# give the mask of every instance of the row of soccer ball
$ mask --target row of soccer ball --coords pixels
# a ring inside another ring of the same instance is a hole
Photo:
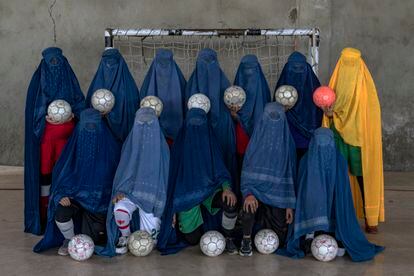
[[[109,113],[113,108],[115,104],[115,98],[112,92],[106,89],[99,89],[92,95],[91,100],[92,106],[103,114]],[[224,97],[224,102],[228,108],[236,112],[241,109],[246,101],[246,94],[242,87],[236,86],[231,86],[225,90]],[[70,105],[65,100],[56,100],[49,105],[48,110],[48,115],[54,123],[63,123],[69,120],[72,113]],[[275,100],[284,106],[288,109],[292,108],[296,103],[298,99],[298,92],[293,86],[287,85],[283,85],[278,88],[275,93]],[[335,100],[335,93],[328,87],[323,86],[314,91],[313,98],[316,105],[322,108],[331,106]],[[202,109],[207,113],[210,111],[210,101],[207,96],[200,93],[192,95],[188,102],[188,109],[196,107]],[[163,109],[163,103],[157,96],[148,96],[141,100],[140,107],[152,107],[156,112],[159,117]]]
[[[337,256],[338,250],[338,246],[336,241],[333,237],[323,234],[318,236],[312,241],[311,248],[312,255],[319,261],[326,262],[332,261]],[[73,237],[70,241],[68,247],[68,251],[73,260],[82,261],[89,259],[93,255],[94,249],[94,243],[90,237],[84,234],[80,234]],[[208,231],[200,238],[200,249],[206,256],[213,257],[221,255],[225,249],[226,242],[224,237],[219,231]],[[153,239],[148,232],[139,230],[129,236],[128,241],[128,246],[129,250],[133,255],[141,257],[149,255],[154,247]],[[276,233],[269,229],[262,229],[256,235],[254,241],[257,251],[263,254],[272,254],[278,249],[279,243],[279,239]]]

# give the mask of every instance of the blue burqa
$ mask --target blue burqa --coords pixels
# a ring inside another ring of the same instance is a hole
[[[266,103],[270,102],[270,90],[257,57],[254,55],[245,55],[242,59],[236,74],[234,84],[243,88],[246,94],[246,101],[242,108],[238,112],[241,124],[248,135],[251,136],[255,125],[261,118]]]
[[[168,146],[154,110],[148,107],[138,109],[136,116],[135,123],[122,148],[121,158],[115,175],[112,193],[112,198],[119,194],[123,194],[146,213],[151,213],[155,216],[161,218],[166,203],[168,183],[169,161],[170,155]],[[113,206],[112,200],[108,209],[107,220],[107,232],[108,240],[105,248],[96,248],[96,252],[101,255],[110,256],[116,256],[115,248],[119,233],[113,214],[114,205]],[[134,212],[132,224],[134,229],[138,229],[139,223],[139,216]]]
[[[224,164],[220,147],[216,139],[212,129],[208,122],[207,116],[203,109],[193,108],[187,112],[186,119],[172,147],[167,202],[166,208],[162,219],[160,232],[157,245],[159,250],[162,254],[171,254],[177,252],[186,246],[186,243],[180,239],[180,234],[176,229],[172,227],[172,219],[174,214],[188,210],[200,204],[217,190],[225,182],[231,182],[231,178],[229,173]],[[212,217],[207,211],[203,213],[205,231],[219,228],[217,218],[221,217],[221,212]]]
[[[184,99],[185,88],[186,82],[182,73],[178,66],[173,59],[173,54],[171,50],[163,49],[159,49],[156,54],[155,58],[144,80],[140,93],[142,98],[150,95],[159,97],[163,104],[163,110],[160,116],[160,124],[165,134],[169,139],[174,140],[181,126],[184,119],[184,111],[186,107]]]
[[[24,179],[25,204],[24,215],[25,232],[40,235],[42,230],[40,219],[39,209],[40,187],[39,177],[40,173],[40,145],[45,125],[45,118],[48,106],[51,102],[58,99],[62,99],[68,102],[71,106],[74,114],[78,119],[80,113],[84,108],[84,96],[82,92],[77,79],[68,61],[63,55],[61,49],[54,47],[45,49],[42,53],[43,59],[34,74],[29,86],[26,100],[25,117],[25,130]]]
[[[334,137],[332,131],[327,128],[319,128],[314,132],[314,136],[310,143],[308,151],[303,157],[300,163],[298,179],[298,186],[297,199],[294,222],[290,230],[291,234],[288,239],[286,251],[282,254],[297,258],[304,257],[304,253],[299,246],[301,237],[309,233],[316,231],[321,231],[334,233],[337,240],[342,242],[343,245],[353,261],[364,261],[372,259],[377,253],[383,250],[382,247],[374,245],[367,240],[360,227],[356,217],[353,202],[349,181],[347,163],[335,146]]]
[[[88,107],[92,107],[91,102],[91,98],[94,92],[99,89],[107,89],[111,91],[115,98],[115,104],[111,112],[106,115],[109,126],[115,137],[122,141],[125,140],[134,123],[135,113],[139,106],[139,91],[124,59],[121,54],[117,49],[112,48],[104,51],[100,64],[88,91],[86,99],[86,103]]]
[[[312,136],[314,130],[321,126],[323,111],[314,104],[313,99],[313,93],[320,85],[320,83],[312,68],[306,61],[306,57],[302,54],[298,52],[295,52],[290,55],[286,64],[283,69],[275,89],[283,85],[290,85],[296,88],[298,93],[298,100],[294,107],[289,110],[286,115],[289,123],[289,126],[297,148],[306,149]]]
[[[234,179],[236,175],[236,170],[237,166],[236,159],[236,142],[234,124],[230,113],[223,100],[225,89],[231,85],[220,67],[217,58],[217,53],[211,49],[204,49],[199,52],[196,64],[196,67],[189,80],[186,87],[186,102],[193,94],[200,93],[205,94],[209,99],[211,104],[211,108],[208,114],[209,120],[224,155],[224,160],[227,168],[230,172]]]
[[[296,199],[295,194],[296,166],[296,152],[294,142],[290,133],[284,110],[282,106],[275,102],[271,102],[266,105],[261,119],[256,125],[245,154],[241,177],[241,190],[244,197],[252,193],[260,202],[273,207],[284,208],[295,208]]]
[[[85,109],[80,116],[80,121],[77,125],[74,132],[63,151],[54,169],[51,190],[50,200],[48,210],[48,220],[45,234],[43,238],[34,248],[34,252],[39,252],[61,245],[64,239],[55,222],[55,212],[60,200],[64,197],[69,197],[71,201],[75,201],[86,210],[95,214],[106,214],[111,195],[113,179],[115,174],[119,159],[121,147],[118,141],[112,134],[107,125],[103,120],[99,112],[93,109]],[[75,225],[75,230],[80,227]]]

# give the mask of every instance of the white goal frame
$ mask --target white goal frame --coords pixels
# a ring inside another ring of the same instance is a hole
[[[204,29],[151,29],[141,28],[137,29],[107,28],[105,31],[105,48],[116,47],[115,42],[119,40],[138,39],[138,43],[146,41],[147,38],[161,38],[166,37],[170,38],[191,39],[198,39],[219,38],[226,38],[244,39],[256,37],[262,39],[283,39],[288,38],[296,42],[296,38],[302,41],[307,39],[307,52],[306,54],[308,63],[311,65],[316,75],[318,75],[319,63],[319,50],[320,32],[318,28],[288,29]],[[151,52],[151,56],[156,54]]]

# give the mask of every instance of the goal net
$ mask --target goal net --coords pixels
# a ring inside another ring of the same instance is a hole
[[[272,30],[248,29],[183,30],[169,29],[106,29],[105,34],[105,46],[119,49],[126,61],[138,85],[141,85],[155,55],[157,49],[164,48],[172,50],[176,62],[187,80],[194,69],[198,53],[202,48],[212,48],[217,52],[220,65],[228,78],[232,83],[242,57],[247,54],[253,54],[257,56],[271,89],[274,88],[288,56],[294,51],[299,51],[305,55],[317,75],[318,71],[318,59],[319,29],[276,29]]]

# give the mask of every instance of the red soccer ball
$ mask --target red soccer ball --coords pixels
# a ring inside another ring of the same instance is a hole
[[[335,102],[336,98],[335,93],[332,89],[327,86],[321,86],[314,91],[313,96],[313,100],[316,106],[320,107],[321,108],[325,108],[329,107]]]

